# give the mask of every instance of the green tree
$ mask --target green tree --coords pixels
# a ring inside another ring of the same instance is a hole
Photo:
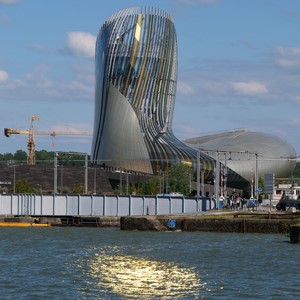
[[[183,164],[178,163],[180,164],[173,164],[171,168],[169,173],[167,177],[168,181],[168,191],[171,192],[178,192],[183,194],[184,195],[188,195],[190,192],[190,186],[191,174],[192,170],[190,166]]]
[[[21,150],[17,150],[14,155],[14,160],[19,161],[26,161],[27,159],[27,153],[25,151]]]
[[[83,194],[84,192],[84,186],[80,185],[78,185],[74,187],[72,192],[75,194]]]
[[[14,155],[10,153],[4,153],[1,158],[2,161],[10,161],[14,160]]]
[[[300,178],[300,162],[298,162],[297,161],[296,166],[292,175],[293,178]]]
[[[28,181],[23,180],[20,180],[16,181],[16,184],[15,189],[16,193],[33,193],[35,192],[34,188],[32,188],[28,182]]]
[[[54,152],[49,152],[45,150],[40,150],[42,151],[36,151],[35,156],[36,154],[36,164],[53,164],[54,158]]]
[[[160,189],[160,181],[159,177],[154,177],[149,179],[145,186],[145,189],[144,194],[147,195],[154,195],[159,193]]]

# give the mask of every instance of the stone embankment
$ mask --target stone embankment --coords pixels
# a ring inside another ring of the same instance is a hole
[[[141,230],[164,231],[172,230],[175,231],[190,231],[223,232],[256,233],[288,233],[291,225],[300,224],[300,213],[295,213],[291,214],[287,213],[271,213],[267,212],[239,213],[235,212],[235,213],[214,213],[198,215],[193,215],[155,216],[129,217],[121,217],[120,224],[121,230]],[[170,228],[170,220],[172,220],[172,225]]]
[[[71,227],[99,227],[103,228],[108,227],[115,227],[120,228],[120,217],[102,217],[80,216],[81,217],[76,216],[46,217],[41,217],[19,216],[2,216],[0,219],[0,226],[9,226],[13,224],[16,226],[22,226],[22,224],[27,225],[25,224],[41,225],[46,224],[50,226]]]
[[[9,226],[15,224],[15,225],[30,224],[34,225],[39,224],[46,224],[50,226],[71,227],[97,227],[101,228],[112,227],[119,228],[123,230],[158,231],[188,231],[225,232],[252,233],[289,233],[291,226],[300,225],[300,212],[291,213],[285,212],[274,212],[270,213],[265,211],[247,212],[210,211],[205,213],[192,215],[181,215],[137,216],[115,217],[67,216],[54,217],[4,216],[0,217],[0,222],[1,226]],[[299,240],[300,238],[300,229],[299,231]]]

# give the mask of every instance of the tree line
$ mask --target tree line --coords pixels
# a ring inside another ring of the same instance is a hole
[[[81,155],[74,153],[62,153],[64,152],[60,153],[59,154],[57,158],[58,162],[58,164],[62,161],[65,166],[80,166],[84,165],[85,158]],[[10,164],[17,163],[26,163],[27,161],[27,154],[25,151],[21,150],[17,150],[14,154],[12,153],[8,153],[0,154],[0,161],[10,163]],[[41,151],[36,151],[35,154],[36,165],[38,165],[53,164],[55,153],[56,152],[52,151],[40,150]]]

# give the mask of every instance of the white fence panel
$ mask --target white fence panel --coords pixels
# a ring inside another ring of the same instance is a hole
[[[67,196],[65,195],[61,195],[57,196],[57,194],[54,198],[54,215],[66,215],[67,205]]]
[[[107,216],[115,216],[128,215],[128,212],[127,214],[122,211],[123,212],[119,212],[120,210],[119,205],[119,196],[109,195],[110,196],[105,196],[104,201],[104,215]]]
[[[182,197],[158,196],[130,196],[108,195],[64,195],[57,194],[53,195],[27,194],[0,194],[0,215],[21,215],[44,216],[60,216],[64,215],[69,216],[118,216],[141,215],[181,214],[182,213],[196,213],[200,211],[207,211],[216,207],[215,201],[208,198],[196,198],[192,197],[186,198]]]
[[[170,212],[170,198],[168,197],[158,197],[157,200],[157,213],[158,215],[163,214],[169,214]]]
[[[182,197],[175,197],[177,198],[172,198],[170,205],[170,213],[173,214],[179,213],[179,214],[183,212],[183,207],[185,199]]]
[[[79,195],[68,195],[67,199],[66,208],[66,215],[75,216],[79,215],[79,209],[80,211],[79,204]]]
[[[92,215],[92,196],[90,195],[81,195],[80,197],[79,195],[80,203],[80,215],[86,216],[91,215]]]
[[[0,203],[0,208],[1,214],[6,215],[11,215],[12,213],[12,197],[5,197],[7,198],[3,198],[3,199]]]
[[[41,194],[37,195],[36,194],[33,202],[33,206],[32,208],[33,210],[33,214],[36,215],[40,215],[42,211],[43,195]]]
[[[118,196],[118,215],[126,216],[131,215],[131,197],[129,196]]]
[[[53,215],[54,211],[54,202],[55,196],[53,195],[43,195],[43,201],[41,207],[41,208],[42,215]]]
[[[155,215],[156,213],[156,204],[157,198],[155,197],[144,197],[144,215]]]
[[[95,216],[103,216],[104,214],[104,195],[93,195],[93,201],[92,206],[93,204],[92,214]]]
[[[185,198],[183,210],[185,210],[182,212],[187,213],[193,213],[199,211],[198,206],[197,198]]]
[[[144,197],[140,197],[136,196],[134,197],[130,197],[130,215],[143,215],[145,214],[144,203]]]

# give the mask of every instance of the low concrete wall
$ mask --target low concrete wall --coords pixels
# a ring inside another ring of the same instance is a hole
[[[240,217],[231,219],[227,217],[226,218],[214,217],[204,218],[200,216],[189,217],[175,216],[170,217],[176,221],[176,225],[173,229],[168,228],[168,217],[150,216],[152,217],[121,217],[120,224],[121,230],[146,230],[165,231],[170,230],[193,231],[220,232],[252,233],[288,233],[289,231],[290,225],[298,224],[300,220],[296,219],[277,219],[279,218],[271,219],[268,218],[264,219],[252,219]]]

